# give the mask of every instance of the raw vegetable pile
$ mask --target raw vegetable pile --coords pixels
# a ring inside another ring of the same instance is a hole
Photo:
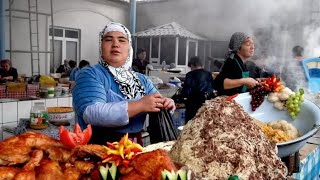
[[[292,92],[289,88],[286,88],[281,84],[280,79],[274,75],[271,77],[267,78],[265,82],[251,90],[250,91],[250,95],[252,96],[251,105],[252,111],[255,111],[263,102],[265,98],[265,96],[268,96],[268,100],[273,103],[274,103],[274,107],[278,109],[279,110],[287,110],[292,119],[296,118],[300,112],[300,107],[302,103],[304,100],[304,90],[302,89],[296,92]]]
[[[278,93],[270,93],[267,99],[275,105],[273,106],[279,110],[287,110],[292,119],[296,119],[301,110],[300,109],[301,104],[304,102],[304,90],[302,89],[296,92],[292,92],[289,88],[285,88],[285,89]]]
[[[251,105],[252,109],[252,111],[254,111],[263,103],[265,96],[272,92],[278,92],[284,88],[281,83],[280,80],[280,78],[277,78],[274,74],[273,76],[266,79],[266,81],[251,90],[250,89],[250,94],[252,97]]]

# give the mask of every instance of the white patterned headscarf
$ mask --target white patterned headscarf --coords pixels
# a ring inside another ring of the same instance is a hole
[[[100,64],[101,64],[109,70],[113,76],[115,81],[119,84],[120,91],[123,93],[127,100],[128,99],[132,99],[138,97],[144,96],[145,94],[145,90],[137,76],[136,73],[131,70],[132,63],[133,57],[132,41],[130,32],[129,31],[125,26],[119,23],[112,22],[105,26],[104,28],[100,33],[99,41],[100,51]],[[109,32],[120,32],[124,34],[127,38],[129,42],[129,53],[128,57],[123,65],[119,67],[114,67],[108,64],[102,57],[102,46],[103,37]]]

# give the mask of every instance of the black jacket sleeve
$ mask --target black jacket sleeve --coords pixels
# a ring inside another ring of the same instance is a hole
[[[220,72],[217,76],[215,80],[215,87],[218,93],[218,95],[232,95],[241,92],[242,86],[241,87],[225,90],[223,85],[226,78],[231,79],[238,79],[242,78],[242,71],[238,64],[236,59],[232,59],[228,58],[225,62]],[[248,70],[243,66],[242,66],[243,70]],[[240,65],[243,65],[243,63],[239,61]]]
[[[16,81],[18,77],[17,69],[13,68],[12,67],[12,72],[13,80],[11,81]]]

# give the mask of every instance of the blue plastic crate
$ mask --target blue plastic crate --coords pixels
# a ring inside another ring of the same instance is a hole
[[[173,115],[172,114],[173,124],[176,129],[180,126],[186,125],[185,124],[185,108],[178,108],[180,109],[176,109]]]
[[[294,173],[291,177],[298,180],[319,180],[320,178],[320,146],[319,146],[311,152],[305,159],[301,160],[300,164],[301,170],[299,173]]]

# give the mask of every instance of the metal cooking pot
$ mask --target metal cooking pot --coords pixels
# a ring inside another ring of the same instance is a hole
[[[272,103],[266,100],[253,112],[250,105],[251,97],[248,93],[242,93],[235,98],[235,101],[242,105],[245,111],[258,120],[267,123],[274,121],[281,120],[285,120],[290,123],[297,128],[301,136],[299,138],[285,142],[281,143],[277,143],[278,151],[278,157],[285,157],[295,153],[304,146],[308,139],[312,136],[319,130],[320,124],[320,111],[319,107],[309,100],[305,99],[300,108],[301,112],[300,113],[295,120],[292,120],[290,116],[288,115],[287,111],[280,111],[275,108]]]

